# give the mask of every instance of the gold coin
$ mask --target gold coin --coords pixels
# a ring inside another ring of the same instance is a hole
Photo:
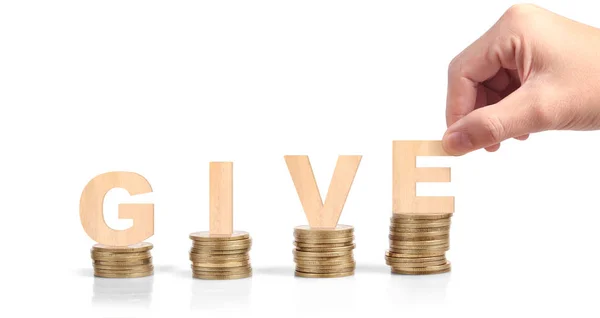
[[[246,248],[252,246],[252,240],[250,239],[241,239],[243,240],[229,241],[216,241],[212,242],[198,241],[193,241],[192,247],[204,248],[213,248],[218,249],[224,247],[236,246],[240,246],[240,248]]]
[[[300,256],[294,255],[294,259],[297,260],[301,260],[320,261],[318,260],[327,261],[333,261],[340,260],[353,259],[353,254],[352,252],[348,252],[347,254],[339,256]]]
[[[389,240],[389,245],[393,247],[411,249],[431,249],[447,247],[449,246],[449,241],[433,244],[418,244],[419,243],[426,243],[426,241],[424,242],[417,242],[399,241]]]
[[[450,262],[445,263],[447,264],[437,266],[433,266],[417,268],[404,268],[400,269],[396,268],[392,268],[392,273],[401,274],[430,274],[447,272],[451,270],[451,266]]]
[[[198,251],[205,251],[209,252],[216,251],[232,251],[236,250],[245,251],[249,250],[251,246],[249,245],[241,245],[221,246],[217,247],[213,246],[202,246],[194,245],[193,244],[192,249]]]
[[[246,266],[250,265],[250,261],[244,261],[224,262],[195,262],[194,260],[193,264],[197,267],[201,267],[224,268],[233,267]]]
[[[204,276],[215,276],[236,275],[246,275],[252,272],[252,268],[245,268],[241,269],[229,270],[225,271],[221,270],[206,271],[201,269],[193,268],[192,273],[193,275]]]
[[[417,263],[395,262],[388,260],[386,260],[386,264],[391,266],[394,268],[402,269],[407,268],[420,268],[424,267],[435,266],[443,265],[448,261],[444,259],[442,260],[425,262]]]
[[[425,245],[409,244],[405,244],[411,242],[397,241],[389,241],[389,246],[396,249],[438,249],[449,248],[449,242],[444,243],[440,243],[433,245]]]
[[[121,277],[125,278],[130,277],[135,277],[148,276],[144,274],[153,273],[153,269],[150,270],[142,271],[121,271],[99,270],[94,270],[94,275],[100,277],[109,277],[113,276],[114,278]],[[140,275],[142,276],[137,276]]]
[[[391,232],[388,236],[389,239],[395,241],[424,241],[440,239],[444,239],[449,240],[450,238],[449,233],[439,232],[432,232],[410,233],[402,232],[404,233]],[[418,235],[411,235],[416,234]]]
[[[245,259],[222,260],[217,260],[202,258],[198,258],[190,257],[189,259],[192,263],[203,264],[216,264],[235,263],[246,262],[250,262],[250,258],[249,257]]]
[[[250,255],[248,253],[230,254],[215,254],[201,253],[203,254],[198,253],[190,252],[190,260],[194,259],[200,261],[217,261],[215,262],[224,261],[234,261],[232,262],[239,261],[237,262],[244,261],[250,259]],[[222,257],[219,256],[228,256],[228,258]]]
[[[342,266],[348,264],[355,264],[355,263],[354,259],[347,259],[349,260],[339,261],[315,261],[297,260],[295,261],[296,265],[301,267],[324,266]]]
[[[327,274],[340,273],[354,271],[356,267],[352,266],[347,266],[349,267],[334,269],[321,269],[313,268],[309,267],[309,268],[300,267],[296,267],[295,271],[304,273],[321,274]]]
[[[192,271],[192,276],[196,278],[207,279],[221,280],[228,279],[234,279],[230,277],[236,277],[241,278],[250,277],[253,271],[249,270],[244,270],[246,271],[223,272],[206,272]]]
[[[208,242],[219,241],[232,241],[245,239],[249,238],[249,233],[242,231],[234,231],[231,236],[223,235],[212,235],[207,231],[200,232],[196,232],[189,234],[189,238],[195,241],[204,241]]]
[[[356,262],[352,261],[344,263],[333,265],[318,264],[314,265],[298,264],[296,264],[296,267],[301,268],[323,269],[338,269],[343,268],[354,267],[356,266]]]
[[[310,264],[317,263],[323,265],[330,265],[343,264],[353,262],[356,260],[352,257],[344,257],[346,258],[326,259],[304,259],[294,258],[294,262],[297,264]]]
[[[407,267],[401,269],[404,271],[413,271],[417,272],[430,271],[435,271],[447,269],[451,266],[449,261],[446,261],[446,262],[440,265],[429,266],[419,267]]]
[[[451,220],[451,218],[450,217],[431,219],[432,218],[427,219],[410,217],[411,218],[401,218],[392,216],[390,219],[391,222],[400,222],[398,223],[405,222],[419,223],[434,222],[446,222]]]
[[[391,223],[390,226],[391,231],[392,229],[398,231],[411,230],[415,231],[418,230],[448,228],[448,230],[451,226],[451,224],[449,223],[439,223],[431,224],[433,223],[421,224],[407,224]]]
[[[330,263],[334,264],[337,263],[343,263],[354,262],[354,258],[351,254],[350,256],[337,257],[323,258],[302,258],[294,257],[294,262],[297,263],[307,263],[318,262],[323,264]]]
[[[431,228],[449,227],[452,224],[449,222],[439,222],[431,223],[427,222],[429,223],[393,223],[390,225],[396,229],[402,229],[406,228],[410,229]]]
[[[353,235],[354,227],[340,224],[333,228],[312,228],[306,225],[294,227],[294,235],[297,237],[311,237],[334,238],[347,237]]]
[[[417,246],[401,246],[394,244],[390,244],[390,251],[397,253],[404,253],[404,251],[407,251],[410,255],[411,251],[444,251],[444,252],[449,250],[449,246],[448,244],[444,245],[430,246],[421,247]],[[397,252],[397,251],[401,251],[402,252]]]
[[[250,246],[244,247],[237,246],[225,247],[213,248],[215,247],[203,247],[193,246],[190,250],[201,254],[204,253],[217,255],[217,253],[221,253],[225,252],[227,254],[232,254],[226,252],[231,252],[234,254],[233,252],[237,251],[237,253],[242,254],[249,252],[251,250]]]
[[[153,248],[153,244],[146,242],[139,243],[126,246],[111,246],[100,244],[95,244],[92,248],[91,252],[101,252],[122,253],[126,253],[145,252],[150,250]]]
[[[309,238],[311,239],[303,238],[296,238],[296,243],[307,244],[349,244],[353,243],[354,239],[354,235],[350,237],[344,238],[338,238],[318,239]]]
[[[395,253],[391,251],[386,251],[386,256],[389,257],[405,259],[411,259],[427,257],[441,257],[441,256],[445,257],[445,252],[439,253],[438,254],[425,256],[412,254],[405,254]]]
[[[149,276],[153,275],[153,271],[148,271],[150,272],[127,273],[94,273],[94,276],[98,277],[109,278],[136,278]]]
[[[390,252],[397,254],[403,255],[404,256],[408,256],[412,255],[420,257],[432,257],[436,256],[445,255],[445,252],[449,249],[439,250],[402,250],[390,248]]]
[[[209,267],[197,266],[194,263],[191,267],[194,272],[198,272],[201,274],[205,272],[212,272],[235,273],[246,272],[252,269],[250,265],[251,264],[243,265],[245,266],[231,267]]]
[[[139,265],[127,266],[114,266],[95,264],[93,269],[98,269],[102,271],[130,271],[134,272],[143,271],[148,271],[154,268],[152,264]]]
[[[91,262],[95,265],[112,266],[128,266],[143,265],[152,263],[152,257],[145,259],[137,259],[121,261],[112,261],[94,260]]]
[[[92,260],[97,261],[103,261],[120,262],[132,260],[143,260],[151,258],[150,254],[144,255],[130,255],[124,254],[122,255],[114,255],[110,256],[100,255],[92,255]]]
[[[240,279],[247,278],[252,276],[252,271],[249,271],[249,272],[241,274],[214,274],[206,273],[208,274],[193,273],[193,277],[198,279],[211,280],[221,280]]]
[[[240,274],[244,274],[249,272],[252,270],[251,266],[238,267],[234,268],[212,268],[196,267],[192,266],[192,272],[196,274],[203,275],[219,275]]]
[[[428,220],[434,220],[451,218],[453,214],[453,213],[430,214],[411,214],[397,213],[393,213],[392,219],[401,219]]]
[[[446,250],[426,251],[421,251],[417,250],[416,252],[406,252],[406,250],[402,250],[390,249],[389,252],[395,255],[401,255],[401,257],[431,257],[436,256],[445,255]]]
[[[440,256],[424,257],[415,258],[395,257],[391,257],[386,255],[385,259],[388,261],[395,263],[399,263],[416,264],[424,262],[437,261],[446,261],[446,257],[444,255]]]
[[[389,251],[396,254],[407,255],[418,255],[423,257],[436,256],[444,254],[449,249],[428,250],[417,250],[419,249],[412,250],[402,249],[390,248]]]
[[[149,251],[141,252],[134,252],[122,253],[108,252],[104,252],[92,250],[90,253],[92,256],[111,257],[134,257],[151,256],[150,252]]]
[[[154,268],[152,264],[148,264],[146,265],[142,265],[127,267],[128,268],[120,267],[110,269],[104,268],[99,268],[98,266],[94,266],[94,270],[102,272],[133,272],[148,271],[153,269]]]
[[[239,270],[247,269],[252,269],[252,266],[248,263],[243,265],[237,266],[229,266],[225,267],[221,266],[217,267],[207,267],[203,265],[192,263],[192,269],[195,270],[203,272],[219,272],[219,271],[223,272]]]
[[[192,246],[197,247],[219,248],[223,247],[240,246],[243,248],[247,247],[252,245],[252,239],[248,238],[249,239],[244,239],[232,241],[216,241],[212,242],[204,241],[194,241],[192,245]]]
[[[445,220],[438,220],[434,222],[430,221],[397,221],[397,220],[390,223],[391,226],[396,227],[406,227],[421,228],[434,227],[451,226],[451,221],[452,220],[449,219]]]
[[[105,257],[92,257],[92,263],[115,263],[132,265],[142,263],[150,263],[150,261],[151,257],[139,258],[125,258]]]
[[[129,270],[106,270],[94,268],[94,273],[95,273],[99,275],[108,275],[127,274],[146,273],[154,270],[153,266],[149,268],[144,268]]]
[[[449,235],[448,234],[436,235],[432,235],[428,234],[424,235],[420,235],[423,233],[407,233],[410,234],[420,234],[418,235],[390,235],[387,237],[391,240],[402,241],[420,241],[439,240],[444,239],[448,240],[449,239]]]
[[[240,261],[245,261],[250,259],[249,255],[246,253],[242,254],[224,255],[208,255],[204,256],[204,255],[199,257],[194,254],[194,260],[196,260],[200,262],[219,262]]]
[[[314,248],[325,247],[329,248],[334,247],[343,247],[347,246],[354,245],[353,243],[306,243],[294,241],[293,243],[296,247],[303,248]]]
[[[205,255],[207,256],[214,255],[212,256],[219,255],[236,255],[247,254],[249,251],[249,249],[227,250],[214,250],[198,249],[192,248],[190,251],[191,254],[195,254],[200,256],[200,257]]]
[[[436,274],[447,273],[451,271],[451,270],[449,267],[448,269],[436,271],[426,271],[422,272],[406,271],[398,269],[393,269],[391,270],[392,274],[411,275],[432,275]]]
[[[251,245],[253,239],[249,238],[245,238],[247,239],[243,239],[231,241],[225,241],[221,240],[213,241],[195,241],[193,242],[193,246],[205,247],[212,247],[233,246],[241,245],[243,246],[247,246]]]
[[[447,239],[438,239],[440,240],[419,241],[412,241],[394,240],[390,240],[391,245],[392,244],[410,246],[429,246],[442,245],[449,244],[449,240]]]
[[[307,273],[296,271],[295,272],[295,276],[299,277],[310,278],[337,278],[350,276],[354,275],[354,271],[343,272],[333,273],[316,274],[314,273]]]
[[[352,251],[334,252],[309,252],[295,251],[294,249],[293,253],[296,257],[300,258],[323,257],[335,257],[346,256],[352,253]]]
[[[406,235],[403,233],[437,233],[435,234],[429,234],[432,235],[449,234],[450,227],[448,226],[444,226],[446,227],[439,227],[423,228],[391,227],[390,228],[390,234],[397,235]]]
[[[354,249],[355,249],[355,244],[353,244],[349,246],[337,247],[305,247],[299,248],[301,247],[296,247],[296,251],[309,252],[319,252],[317,253],[326,252],[339,252],[350,251]]]

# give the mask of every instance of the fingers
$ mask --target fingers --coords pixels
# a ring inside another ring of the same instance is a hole
[[[509,75],[506,69],[500,69],[493,77],[489,79],[484,82],[484,86],[490,89],[495,92],[500,93],[504,91],[508,88],[512,81],[511,75]]]
[[[529,134],[524,135],[515,137],[515,139],[522,141],[527,140],[529,138]]]
[[[517,54],[520,49],[520,39],[514,34],[505,32],[497,23],[481,37],[468,47],[451,61],[448,71],[448,85],[446,111],[446,120],[448,128],[476,108],[477,92],[479,84],[493,78],[488,84],[495,90],[504,90],[510,83],[509,73],[501,69],[516,70],[517,66]]]
[[[510,138],[526,139],[529,133],[543,130],[543,123],[540,119],[536,96],[530,89],[522,88],[517,90],[496,104],[474,110],[449,127],[443,138],[443,145],[446,151],[453,155],[462,155],[481,148],[487,148],[489,152],[497,150],[500,142]]]
[[[498,150],[500,148],[500,144],[496,144],[485,148],[486,150],[486,151],[490,152],[494,152]]]

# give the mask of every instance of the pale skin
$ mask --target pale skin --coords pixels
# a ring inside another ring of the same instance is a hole
[[[462,155],[483,148],[492,152],[499,149],[501,142],[511,138],[525,140],[533,133],[552,130],[600,130],[600,29],[580,23],[533,5],[523,4],[510,7],[489,30],[452,60],[449,66],[446,116],[448,129],[443,137],[443,147],[451,155]]]

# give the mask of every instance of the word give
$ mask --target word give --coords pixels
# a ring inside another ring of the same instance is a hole
[[[133,219],[134,225],[126,230],[114,230],[106,224],[103,214],[103,200],[108,191],[114,188],[122,188],[128,191],[130,195],[135,195],[153,192],[150,183],[142,176],[133,172],[105,172],[93,178],[84,188],[80,200],[80,219],[83,227],[88,236],[98,243],[111,246],[125,246],[141,242],[154,235],[154,204],[120,204],[118,213],[119,219]],[[416,157],[421,156],[449,156],[443,149],[440,141],[393,141],[392,198],[392,213],[454,213],[454,197],[417,197],[416,192],[416,182],[450,182],[451,170],[447,167],[416,167]],[[339,156],[324,204],[321,198],[308,156],[285,156],[287,166],[310,226],[314,228],[328,228],[337,223],[358,168],[362,156]],[[210,214],[211,234],[226,234],[232,231],[233,174],[232,162],[210,162]]]

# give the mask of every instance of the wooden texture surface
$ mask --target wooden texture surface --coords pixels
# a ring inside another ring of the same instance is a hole
[[[137,195],[152,192],[152,189],[148,181],[141,175],[131,172],[109,172],[97,176],[90,181],[85,187],[82,192],[80,200],[80,220],[83,227],[88,236],[98,243],[111,246],[126,246],[142,242],[154,234],[154,204],[119,204],[118,211],[118,215],[120,219],[133,219],[133,226],[125,230],[115,230],[111,228],[106,224],[103,213],[103,204],[106,193],[113,188],[122,188],[128,191],[130,195]]]
[[[209,234],[216,236],[230,236],[233,232],[233,162],[210,162],[209,174],[210,174],[209,212],[210,216],[209,225]]]
[[[320,193],[308,156],[294,156],[284,156],[289,171],[309,224],[313,228],[335,228],[338,222],[362,157],[358,155],[346,156],[339,156],[330,184],[326,198],[324,205]]]
[[[450,182],[451,178],[451,172],[450,168],[444,167],[424,167],[416,168],[416,156],[449,156],[443,149],[441,141],[393,141],[393,213],[419,213],[423,214],[432,213],[454,213],[454,197],[445,196],[443,197],[418,197],[416,194],[416,182]]]

